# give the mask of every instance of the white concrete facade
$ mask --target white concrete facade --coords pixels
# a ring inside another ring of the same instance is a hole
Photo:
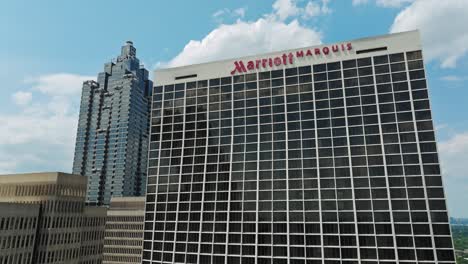
[[[388,49],[382,51],[372,52],[372,56],[402,52],[406,51],[421,50],[422,48],[418,30],[400,33],[340,42],[332,44],[313,46],[283,51],[261,54],[226,60],[164,69],[155,70],[154,74],[155,86],[188,82],[198,80],[205,80],[218,77],[230,76],[231,71],[235,68],[234,61],[242,61],[246,62],[251,61],[261,60],[265,58],[271,58],[280,57],[284,54],[295,53],[303,51],[305,57],[300,58],[294,57],[294,64],[289,64],[289,67],[297,67],[323,63],[333,62],[368,57],[369,53],[356,54],[357,51],[386,47]],[[276,66],[256,69],[245,73],[250,73],[287,68],[283,64]],[[337,52],[330,51],[329,55],[323,54],[323,48],[328,47],[331,51],[331,47],[338,45],[341,51]],[[320,55],[306,56],[307,49],[314,50],[318,48],[322,51]],[[348,50],[342,51],[341,44],[352,44],[352,49]],[[196,73],[197,77],[176,80],[176,77],[195,75]]]

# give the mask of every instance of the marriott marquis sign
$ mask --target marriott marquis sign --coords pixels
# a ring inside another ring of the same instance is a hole
[[[300,50],[295,52],[285,53],[280,56],[247,61],[244,65],[244,61],[235,61],[234,64],[235,68],[231,71],[231,75],[243,73],[254,70],[263,68],[264,69],[270,67],[284,65],[293,64],[295,58],[313,57],[319,55],[327,55],[331,53],[336,53],[342,51],[347,51],[352,50],[352,44],[350,43],[337,44],[339,45],[326,46],[318,48],[314,48],[305,50]]]

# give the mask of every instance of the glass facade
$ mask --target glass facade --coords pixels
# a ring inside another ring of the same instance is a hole
[[[105,71],[99,73],[97,81],[85,81],[83,86],[73,168],[73,173],[88,176],[87,202],[91,204],[102,204],[109,205],[111,196],[139,196],[144,195],[146,180],[150,103],[152,82],[148,78],[148,71],[140,66],[139,61],[136,57],[136,51],[131,42],[127,42],[122,48],[122,54],[113,62],[105,64]]]
[[[154,87],[153,93],[144,243],[143,263],[240,263],[244,264],[375,263],[455,263],[446,205],[440,170],[421,50],[367,57],[363,54],[359,59],[348,60],[159,86]]]

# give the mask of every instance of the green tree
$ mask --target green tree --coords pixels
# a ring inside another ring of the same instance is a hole
[[[453,225],[452,228],[452,234],[454,243],[454,247],[456,250],[460,250],[462,251],[468,249],[468,226],[458,225]],[[465,256],[461,256],[457,257],[457,264],[468,264],[468,260],[464,258],[468,258],[468,254],[463,255]]]

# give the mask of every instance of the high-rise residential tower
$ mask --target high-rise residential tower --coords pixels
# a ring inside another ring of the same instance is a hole
[[[104,71],[98,74],[97,81],[85,81],[83,86],[73,168],[73,173],[88,176],[87,202],[91,204],[109,204],[111,196],[139,196],[144,194],[146,182],[146,178],[150,99],[152,83],[148,78],[148,71],[141,66],[139,61],[136,57],[136,50],[131,41],[127,41],[116,60],[105,64]]]
[[[235,59],[156,71],[153,98],[143,255],[143,264],[170,263],[287,264],[338,264],[455,263],[453,248],[434,132],[420,40],[418,32],[402,33]]]

